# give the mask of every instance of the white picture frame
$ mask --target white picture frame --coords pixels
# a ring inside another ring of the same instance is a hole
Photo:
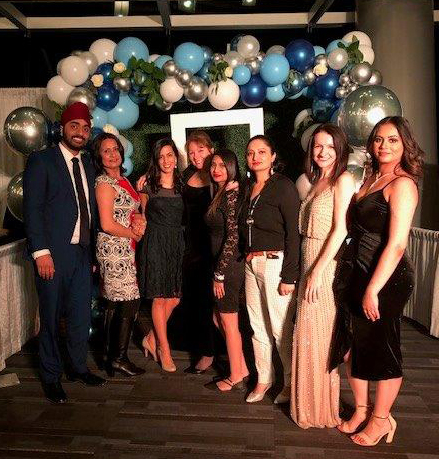
[[[264,116],[262,108],[249,108],[247,109],[242,109],[222,111],[215,111],[191,113],[179,114],[171,114],[170,119],[171,135],[179,151],[179,164],[182,169],[187,168],[187,156],[185,150],[186,137],[187,129],[202,129],[212,127],[219,127],[235,125],[249,125],[250,138],[256,135],[264,134]]]

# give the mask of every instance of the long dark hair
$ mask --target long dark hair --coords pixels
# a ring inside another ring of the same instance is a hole
[[[423,171],[423,158],[425,154],[415,139],[409,123],[406,119],[400,116],[390,116],[384,118],[375,125],[367,141],[366,149],[371,158],[370,169],[370,173],[378,172],[378,163],[374,155],[373,146],[375,138],[380,127],[386,124],[392,124],[398,131],[403,143],[404,149],[401,161],[396,167],[394,172],[397,176],[398,169],[399,167],[413,178],[416,182],[422,177]]]
[[[281,172],[283,169],[283,165],[280,161],[274,144],[272,140],[266,135],[259,134],[254,136],[250,138],[246,146],[245,155],[247,156],[248,149],[251,142],[255,140],[260,140],[264,142],[270,149],[272,154],[276,154],[275,161],[274,159],[272,170],[273,168],[273,172]],[[256,181],[254,172],[250,170],[246,160],[246,174],[249,182],[252,183]]]
[[[212,157],[212,161],[215,156],[218,156],[223,161],[226,168],[227,174],[227,178],[226,182],[220,190],[218,186],[212,179],[212,184],[214,197],[208,209],[207,214],[210,215],[214,214],[217,210],[220,203],[226,191],[226,187],[229,182],[234,181],[240,181],[240,174],[238,161],[237,157],[235,153],[228,149],[220,149],[219,151],[215,151]]]
[[[169,145],[172,149],[177,161],[178,161],[178,150],[174,142],[171,138],[164,138],[157,141],[154,145],[147,173],[147,182],[150,186],[152,193],[156,194],[162,186],[160,182],[161,180],[161,170],[159,164],[159,159],[162,148]],[[175,193],[181,193],[182,189],[182,185],[181,178],[178,168],[174,168],[173,175],[173,184]]]
[[[96,171],[96,175],[106,174],[102,161],[102,157],[100,153],[100,150],[102,142],[108,139],[113,139],[117,144],[122,161],[120,167],[120,173],[122,176],[125,170],[122,166],[124,159],[124,149],[122,144],[120,140],[115,134],[103,132],[96,137],[93,141],[92,146],[92,154],[93,161]]]
[[[313,134],[309,143],[305,159],[305,172],[310,182],[314,183],[318,181],[322,172],[313,159],[313,152],[315,144],[315,138],[318,133],[324,132],[331,136],[333,140],[336,157],[335,163],[329,182],[332,187],[335,184],[338,178],[347,168],[348,157],[350,152],[350,148],[345,133],[337,126],[330,123],[326,123],[317,127]]]

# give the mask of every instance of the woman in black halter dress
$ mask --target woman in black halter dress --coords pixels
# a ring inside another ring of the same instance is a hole
[[[337,364],[337,357],[350,347],[346,364],[349,382],[354,394],[356,410],[352,418],[338,427],[342,432],[352,434],[352,440],[362,446],[373,446],[387,433],[387,442],[391,442],[396,428],[396,423],[389,412],[402,384],[402,359],[400,345],[400,321],[404,307],[413,289],[414,279],[412,265],[405,251],[412,219],[418,199],[417,180],[421,174],[423,153],[413,138],[407,121],[400,117],[388,117],[377,123],[368,140],[367,151],[372,155],[372,174],[360,190],[352,207],[350,241],[343,255],[344,262],[338,277],[340,283],[336,288],[338,298],[349,307],[352,338],[350,343],[340,344],[340,337],[348,337],[348,332],[336,334],[332,365]],[[369,402],[369,381],[377,381],[375,403],[373,409]],[[368,418],[368,423],[360,433],[356,433],[360,427]]]

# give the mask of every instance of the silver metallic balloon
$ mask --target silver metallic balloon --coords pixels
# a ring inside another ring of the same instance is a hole
[[[98,62],[97,58],[94,53],[93,53],[89,51],[85,51],[78,55],[86,64],[89,70],[89,74],[92,75],[94,74],[98,66]]]
[[[305,82],[308,86],[313,84],[314,83],[316,79],[316,75],[314,74],[312,69],[306,69],[303,73],[303,77]]]
[[[173,104],[170,102],[169,102],[162,100],[162,102],[156,102],[155,105],[159,110],[163,111],[167,111],[171,109]]]
[[[359,84],[364,84],[368,82],[372,75],[372,68],[370,64],[366,62],[356,64],[349,72],[350,77],[353,82]]]
[[[348,73],[344,73],[340,75],[339,80],[340,85],[344,87],[348,86],[351,82],[351,81],[350,77]]]
[[[258,56],[256,56],[259,61],[262,62],[263,58],[264,59],[266,55],[267,54],[261,51],[256,55]]]
[[[207,98],[208,94],[208,86],[206,82],[201,78],[197,76],[193,76],[184,91],[184,95],[189,102],[196,104],[203,102]]]
[[[96,97],[97,94],[97,89],[99,89],[95,87],[93,83],[89,78],[88,80],[81,85],[83,87],[87,89],[92,92]]]
[[[253,56],[255,57],[246,58],[244,62],[244,63],[250,70],[252,74],[253,75],[258,74],[260,70],[260,67],[261,63],[257,57],[258,56]]]
[[[234,51],[230,51],[225,54],[224,59],[232,69],[233,69],[239,65],[241,65],[244,63],[244,59],[238,52]]]
[[[81,102],[87,105],[90,111],[93,111],[96,106],[96,98],[94,94],[88,89],[84,87],[80,86],[74,88],[70,93],[67,99],[66,105],[69,106],[76,102]]]
[[[4,124],[4,135],[7,142],[14,150],[24,155],[28,155],[34,151],[38,151],[46,148],[49,144],[50,122],[42,110],[32,107],[21,107],[12,111],[7,117]]]
[[[347,88],[343,87],[344,86],[340,86],[336,88],[335,93],[336,98],[340,99],[344,99],[348,94],[348,92]]]
[[[212,62],[217,63],[224,61],[224,55],[220,53],[214,53],[212,57]]]
[[[175,77],[174,76],[178,69],[177,65],[175,64],[174,60],[169,60],[163,64],[162,69],[164,72],[167,78]]]
[[[321,65],[328,66],[328,60],[326,54],[320,54],[316,56],[314,60],[314,66]]]
[[[275,53],[280,54],[284,54],[286,48],[280,45],[273,45],[268,49],[266,53],[267,55],[270,54]]]
[[[375,69],[372,70],[372,75],[366,85],[381,85],[383,79],[382,76],[381,72]]]
[[[375,85],[360,87],[346,97],[339,109],[339,125],[344,131],[348,137],[349,144],[358,147],[365,146],[369,135],[376,123],[385,117],[390,116],[401,116],[402,112],[401,104],[395,94],[390,90],[382,86]]]
[[[131,88],[131,82],[130,78],[120,77],[115,77],[113,80],[113,84],[120,92],[125,94],[129,92]]]
[[[353,92],[359,88],[359,85],[355,83],[351,83],[347,86],[346,87],[347,93],[349,94]]]
[[[7,188],[7,204],[8,208],[14,217],[23,222],[23,172],[20,172],[11,179]]]
[[[175,77],[176,80],[179,85],[184,88],[187,87],[193,75],[191,71],[183,69],[181,69],[176,72]]]

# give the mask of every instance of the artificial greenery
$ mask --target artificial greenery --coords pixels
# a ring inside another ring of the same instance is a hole
[[[218,83],[221,81],[226,81],[227,79],[225,72],[226,68],[230,65],[226,62],[224,61],[220,61],[212,64],[209,68],[208,73],[211,83],[215,84],[215,93],[217,93],[218,89]]]
[[[128,62],[127,68],[123,72],[119,73],[112,70],[109,78],[113,79],[117,77],[130,78],[132,83],[136,86],[136,89],[140,95],[147,98],[147,105],[162,104],[163,100],[160,94],[160,85],[166,78],[163,70],[157,67],[152,63],[147,62],[142,59],[137,59],[133,55]]]
[[[56,121],[60,122],[62,114],[65,108],[65,106],[63,106],[53,101],[49,100],[53,108],[54,115],[55,121]]]
[[[364,55],[363,54],[359,49],[359,47],[360,43],[358,39],[354,34],[352,38],[352,43],[351,43],[347,46],[343,43],[342,42],[338,42],[338,47],[346,50],[348,54],[349,64],[357,64],[363,62]]]

